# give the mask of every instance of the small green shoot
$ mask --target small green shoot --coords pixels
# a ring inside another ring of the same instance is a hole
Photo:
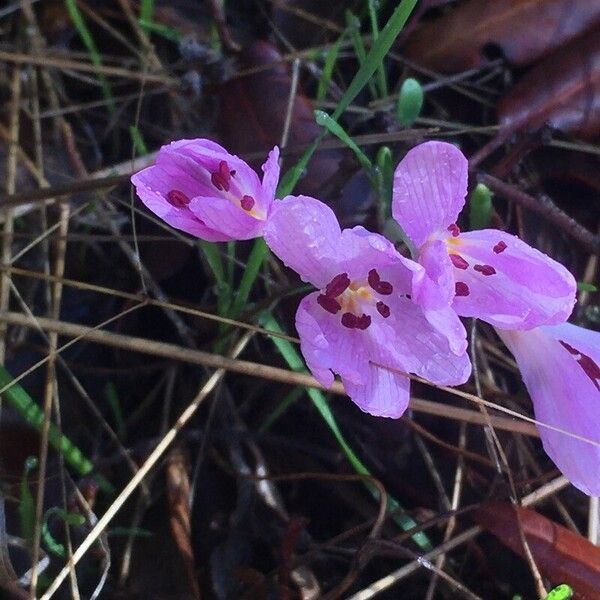
[[[33,456],[29,456],[25,461],[20,485],[20,489],[18,510],[21,535],[27,542],[32,543],[35,529],[35,504],[33,496],[30,489],[28,480],[30,472],[38,466],[38,459]]]
[[[44,517],[41,534],[42,539],[45,545],[50,552],[61,558],[66,558],[66,550],[63,544],[57,541],[51,533],[49,527],[49,519],[55,515],[64,521],[67,525],[80,526],[85,523],[85,518],[83,515],[76,513],[69,513],[63,509],[57,507],[53,507],[47,511]]]
[[[577,284],[577,290],[581,292],[585,292],[594,293],[598,291],[598,287],[595,285],[591,283],[582,281],[578,281]]]
[[[140,12],[139,19],[150,22],[153,18],[154,12],[154,0],[140,0]]]
[[[411,126],[419,116],[421,112],[424,100],[424,93],[420,82],[413,78],[407,78],[403,83],[400,89],[396,111],[396,116],[399,123],[404,126]]]
[[[393,164],[393,158],[391,150],[388,146],[381,146],[378,151],[376,157],[377,175],[379,183],[378,188],[378,194],[379,204],[378,202],[379,223],[381,228],[391,214],[392,191],[393,183],[393,175],[394,171]]]
[[[149,33],[153,33],[175,43],[180,43],[182,36],[178,31],[171,27],[145,19],[139,18],[138,23],[143,29]]]
[[[135,153],[138,156],[146,156],[148,153],[148,149],[146,145],[142,135],[137,126],[131,125],[129,129],[130,136],[134,147]]]
[[[574,594],[573,589],[569,585],[565,584],[561,584],[549,592],[545,599],[546,600],[568,600],[572,598]]]
[[[316,98],[316,103],[318,103],[325,99],[327,91],[327,88],[332,77],[334,68],[338,57],[342,42],[344,38],[344,34],[342,34],[334,44],[330,47],[325,56],[325,60],[321,76],[318,83]]]
[[[492,208],[492,193],[486,185],[479,183],[472,192],[469,198],[469,204],[470,210],[469,214],[470,222],[470,226],[472,230],[483,229],[488,226],[491,218]]]
[[[126,434],[126,428],[120,401],[116,388],[113,383],[109,381],[105,384],[104,394],[107,402],[113,414],[118,436],[120,439],[124,439]]]

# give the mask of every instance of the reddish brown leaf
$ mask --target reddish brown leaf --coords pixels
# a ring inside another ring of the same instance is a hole
[[[453,73],[484,65],[487,60],[484,52],[492,46],[500,49],[509,62],[516,65],[529,64],[591,27],[600,20],[600,2],[584,0],[469,0],[443,16],[426,24],[412,36],[405,50],[406,55],[417,63],[440,72]]]
[[[545,123],[556,129],[586,138],[593,138],[600,134],[600,29],[595,29],[553,53],[526,74],[499,104],[498,109],[500,123],[512,129],[522,128],[537,129]]]
[[[241,69],[251,71],[245,75],[235,77],[224,84],[221,89],[221,127],[224,145],[234,153],[262,152],[264,156],[275,145],[280,143],[285,121],[291,86],[291,78],[287,67],[278,51],[268,42],[260,41],[253,44],[241,54]],[[312,103],[299,91],[295,99],[292,113],[288,144],[290,148],[306,146],[318,136],[320,129],[314,120]],[[344,152],[337,150],[318,151],[310,163],[307,174],[295,191],[315,196],[324,183],[337,171]],[[299,152],[285,160],[284,170],[294,164],[299,156]]]
[[[583,537],[527,508],[515,507],[507,503],[492,503],[479,508],[474,514],[475,521],[495,535],[505,545],[521,556],[524,555],[517,524],[517,510],[520,517],[526,537],[537,565],[544,576],[555,584],[568,583],[574,590],[578,599],[589,600],[600,598],[600,549]]]

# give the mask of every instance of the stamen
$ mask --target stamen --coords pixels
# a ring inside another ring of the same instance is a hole
[[[467,296],[470,294],[470,290],[467,284],[463,282],[457,281],[455,284],[455,295],[458,296]]]
[[[336,275],[326,287],[324,292],[327,297],[335,298],[342,294],[350,285],[350,280],[347,273],[342,273],[337,275]]]
[[[463,270],[467,269],[469,267],[469,263],[461,256],[457,254],[449,254],[450,258],[453,265],[457,268]]]
[[[474,265],[474,270],[481,273],[481,274],[485,276],[489,276],[497,273],[494,267],[490,265]]]
[[[332,314],[336,314],[341,309],[341,305],[333,298],[322,294],[317,297],[317,302],[323,309]]]
[[[246,211],[251,211],[255,204],[255,201],[253,197],[249,195],[244,195],[241,200],[240,202],[241,208],[245,210]]]
[[[384,303],[380,301],[376,303],[376,308],[383,318],[387,318],[390,316],[391,312],[389,306],[388,306]]]
[[[499,241],[493,248],[494,253],[499,254],[503,252],[507,247],[507,244],[503,241]]]
[[[190,198],[184,193],[182,191],[173,189],[166,194],[167,201],[174,207],[181,209],[187,207],[190,202]]]
[[[358,319],[353,313],[347,312],[342,315],[341,321],[342,325],[350,329],[357,328],[357,323]]]
[[[218,171],[211,174],[211,181],[214,186],[220,191],[224,190],[228,193],[230,186],[230,173],[229,168],[226,161],[220,161]]]
[[[359,317],[357,317],[355,328],[362,330],[365,330],[370,326],[371,322],[371,318],[369,315],[363,314]]]
[[[376,269],[371,269],[368,274],[368,280],[369,286],[377,292],[382,295],[390,295],[393,291],[393,287],[391,283],[385,281],[381,281],[380,277]]]
[[[600,368],[593,359],[583,353],[560,339],[559,342],[575,359],[588,377],[600,392]]]
[[[454,237],[458,237],[460,234],[460,229],[455,222],[454,224],[449,225],[447,229],[451,234]]]
[[[368,274],[368,282],[371,288],[375,289],[377,285],[378,285],[380,281],[380,277],[376,269],[371,269]]]

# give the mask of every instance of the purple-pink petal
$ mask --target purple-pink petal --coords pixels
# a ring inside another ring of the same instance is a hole
[[[330,208],[318,200],[307,196],[288,196],[282,200],[274,203],[271,213],[264,230],[265,241],[273,252],[289,267],[297,272],[304,281],[309,282],[322,289],[333,277],[342,271],[337,270],[339,262],[338,245],[341,232],[336,216]]]
[[[392,208],[393,216],[417,248],[424,244],[433,233],[444,231],[455,222],[464,204],[467,190],[468,165],[467,160],[459,149],[451,144],[443,142],[432,141],[421,144],[410,150],[397,167],[394,174]]]
[[[566,323],[560,325],[540,328],[528,331],[497,331],[516,359],[532,400],[536,419],[540,422],[595,442],[596,444],[577,439],[564,433],[540,426],[539,431],[546,452],[565,476],[578,488],[587,494],[596,496],[600,495],[600,411],[600,396],[598,375],[600,362],[600,333],[587,330]]]
[[[271,210],[279,173],[277,147],[272,150],[264,166],[265,176],[263,184],[250,166],[238,157],[230,154],[218,144],[208,139],[178,140],[162,147],[157,156],[156,164],[134,175],[132,181],[140,198],[149,209],[169,224],[208,241],[223,241],[261,236],[264,222]],[[204,202],[199,210],[190,210],[198,205],[201,198]]]
[[[455,292],[455,281],[454,270],[448,252],[446,244],[443,240],[432,240],[422,245],[419,255],[419,264],[423,266],[426,272],[426,278],[415,298],[417,302],[426,308],[440,308],[451,305]]]
[[[266,161],[262,166],[263,175],[262,184],[262,191],[265,196],[271,198],[275,198],[277,186],[278,186],[280,174],[279,158],[280,154],[279,149],[276,145],[269,153]]]
[[[216,197],[196,197],[190,202],[189,209],[195,216],[209,227],[215,230],[219,230],[231,240],[245,240],[255,238],[263,234],[264,220],[252,216],[251,212],[245,210],[225,198]]]
[[[478,318],[505,329],[529,329],[542,325],[564,322],[572,311],[575,300],[576,283],[569,271],[546,255],[528,245],[515,236],[496,230],[489,229],[464,233],[454,240],[454,246],[450,245],[450,252],[456,251],[468,264],[468,268],[454,269],[455,279],[468,286],[468,294],[455,296],[453,306],[459,315]]]
[[[189,198],[195,187],[195,182],[185,170],[178,170],[170,164],[167,169],[165,164],[162,162],[145,169],[133,175],[131,180],[139,197],[147,208],[158,217],[171,226],[199,238],[213,242],[230,240],[231,238],[220,231],[212,229],[202,222],[189,210],[189,206],[184,208],[178,208],[168,201],[168,195],[172,190],[176,190]]]

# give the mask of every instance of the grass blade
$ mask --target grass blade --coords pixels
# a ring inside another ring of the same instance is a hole
[[[362,167],[372,176],[373,166],[370,160],[362,150],[358,146],[340,124],[327,113],[321,110],[315,110],[314,113],[317,124],[323,127],[329,132],[334,135],[350,148],[354,153]]]
[[[40,432],[44,421],[44,414],[42,410],[29,395],[18,383],[14,383],[14,377],[0,364],[0,388],[6,388],[2,393],[5,400],[33,427]],[[51,446],[64,457],[65,462],[80,476],[90,475],[94,468],[93,464],[73,442],[59,431],[57,427],[51,423],[49,429],[48,441]],[[110,493],[114,491],[113,486],[100,475],[96,475],[94,479],[105,492]]]
[[[102,67],[102,61],[100,53],[75,0],[65,0],[65,5],[72,21],[90,57],[90,60],[95,67]],[[116,109],[113,94],[107,79],[105,75],[99,73],[97,76],[99,82],[110,113],[114,116]]]
[[[418,0],[402,0],[393,13],[385,27],[381,31],[379,37],[372,47],[331,116],[335,122],[369,81],[382,62],[397,36],[404,26],[416,4]],[[305,152],[296,165],[285,174],[281,181],[280,188],[286,196],[291,192],[300,178],[313,154],[326,134],[322,133]]]

